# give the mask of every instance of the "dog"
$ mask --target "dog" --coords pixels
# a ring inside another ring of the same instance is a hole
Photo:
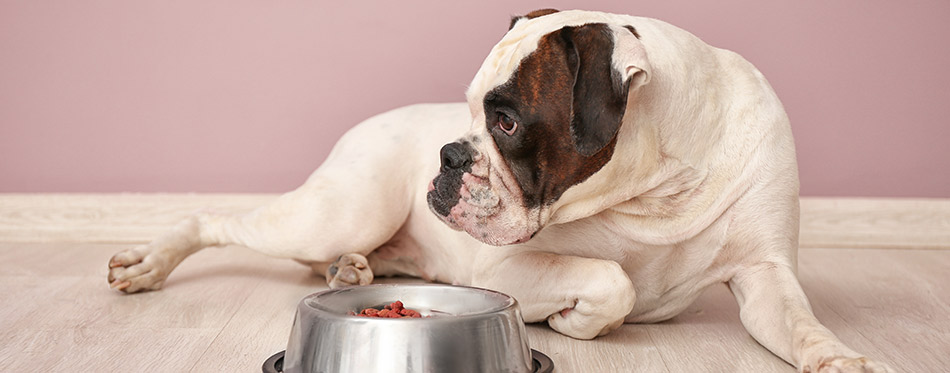
[[[520,302],[525,322],[546,322],[553,330],[577,339],[592,339],[628,323],[660,322],[678,315],[711,285],[726,283],[739,302],[741,323],[760,344],[801,371],[887,372],[891,369],[848,348],[815,318],[796,276],[799,224],[798,175],[793,138],[783,106],[762,74],[738,54],[709,46],[690,33],[659,20],[598,12],[543,9],[512,19],[509,30],[484,61],[466,92],[467,104],[423,104],[398,109],[370,118],[344,134],[323,164],[300,187],[245,215],[198,213],[150,243],[120,252],[110,259],[108,280],[112,287],[126,293],[160,289],[167,276],[184,258],[205,247],[238,244],[269,255],[297,259],[325,277],[331,288],[372,283],[375,276],[416,276],[425,280],[482,287],[510,294]]]

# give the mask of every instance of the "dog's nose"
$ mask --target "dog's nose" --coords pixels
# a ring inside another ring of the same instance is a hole
[[[462,169],[469,166],[473,163],[472,152],[467,145],[457,142],[453,142],[443,146],[440,152],[441,158],[441,169],[444,171]]]

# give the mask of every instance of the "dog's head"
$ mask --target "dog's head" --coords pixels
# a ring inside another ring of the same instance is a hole
[[[441,169],[429,187],[427,198],[431,210],[449,226],[465,231],[480,241],[494,245],[505,245],[527,241],[546,224],[552,207],[567,190],[585,181],[611,160],[626,110],[629,92],[649,81],[649,70],[644,48],[635,29],[616,16],[599,12],[540,10],[513,19],[508,33],[491,51],[470,85],[467,98],[473,120],[470,132],[441,149]]]

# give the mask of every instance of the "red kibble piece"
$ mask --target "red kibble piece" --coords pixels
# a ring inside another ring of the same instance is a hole
[[[379,311],[373,308],[367,308],[362,311],[361,314],[366,316],[373,317],[377,315]]]

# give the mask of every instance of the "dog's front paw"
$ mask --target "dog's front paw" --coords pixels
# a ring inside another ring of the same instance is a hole
[[[894,371],[886,364],[870,360],[865,357],[858,357],[856,358],[839,356],[837,357],[821,359],[812,367],[812,365],[804,365],[801,371],[804,373],[890,373]]]
[[[151,245],[143,245],[117,253],[109,260],[109,273],[107,279],[111,287],[126,293],[160,289],[174,265],[170,259],[152,249]]]
[[[578,291],[581,295],[566,307],[548,316],[547,320],[550,327],[556,331],[576,339],[592,339],[596,337],[605,335],[621,326],[624,322],[625,318],[633,309],[636,299],[634,286],[618,263],[602,261],[597,263],[603,268],[600,286],[594,286]]]
[[[369,266],[367,258],[362,255],[353,253],[354,254],[346,254],[341,256],[328,267],[325,275],[328,284],[331,289],[347,286],[358,285],[367,285],[371,283],[374,277],[372,270]]]

